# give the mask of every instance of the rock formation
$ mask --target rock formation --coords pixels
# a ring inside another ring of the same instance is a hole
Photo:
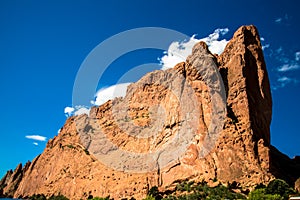
[[[137,82],[128,87],[126,96],[109,101],[102,105],[91,109],[90,115],[70,116],[56,138],[49,141],[43,153],[23,167],[20,164],[14,172],[9,171],[1,181],[3,192],[6,196],[23,197],[39,194],[52,195],[62,194],[72,199],[85,199],[89,196],[109,196],[118,199],[128,197],[142,198],[152,186],[159,186],[161,190],[171,187],[179,180],[207,181],[211,183],[215,180],[222,183],[235,182],[247,189],[259,183],[266,183],[275,178],[282,178],[293,184],[300,176],[300,159],[291,160],[270,145],[270,125],[272,114],[272,101],[269,82],[258,32],[254,26],[243,26],[237,30],[221,55],[212,55],[205,43],[201,42],[195,45],[192,53],[185,62],[177,64],[174,68],[163,71],[155,71],[147,74]],[[222,121],[221,131],[216,134],[214,125],[216,116],[224,111],[223,103],[226,109],[225,116],[217,119]],[[225,87],[220,86],[214,70],[219,70]],[[159,155],[153,154],[151,158],[143,155],[149,152],[159,152]],[[190,141],[186,147],[180,148],[175,145]],[[138,154],[125,153],[121,152],[134,152]]]
[[[5,175],[0,182],[1,189],[0,192],[0,196],[13,197],[15,192],[16,191],[18,187],[20,182],[21,182],[24,175],[28,168],[31,163],[29,161],[28,164],[27,162],[23,168],[22,165],[23,164],[19,164],[14,171],[10,170]]]

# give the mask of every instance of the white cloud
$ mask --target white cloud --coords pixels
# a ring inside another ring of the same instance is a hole
[[[222,53],[228,41],[224,39],[223,40],[219,40],[220,37],[228,33],[229,29],[225,28],[223,29],[217,29],[211,34],[207,37],[200,39],[196,39],[194,34],[188,41],[178,42],[174,42],[169,46],[168,50],[165,54],[160,60],[162,65],[162,69],[172,68],[178,63],[186,60],[187,56],[191,54],[193,46],[197,43],[201,41],[206,42],[211,52],[219,54]],[[126,96],[127,86],[132,83],[122,83],[99,89],[95,95],[95,99],[91,101],[91,104],[98,106],[116,97],[122,97]],[[74,115],[89,114],[90,108],[83,106],[77,106],[73,107],[65,107],[64,112],[67,117]]]
[[[92,104],[97,106],[101,105],[109,100],[110,100],[116,97],[123,97],[126,95],[127,87],[127,86],[132,83],[123,83],[119,84],[113,85],[112,86],[104,88],[99,89],[95,96],[95,101],[91,101]]]
[[[71,116],[73,113],[75,109],[72,107],[65,107],[64,112],[67,117]]]
[[[294,75],[290,73],[294,71],[300,69],[300,53],[299,51],[292,54],[291,54],[282,47],[280,47],[276,49],[270,49],[271,54],[269,56],[271,57],[279,63],[278,66],[280,67],[277,67],[275,72],[277,77],[280,77],[276,79],[275,79],[273,84],[272,85],[272,89],[276,90],[276,89],[285,87],[287,85],[291,83],[297,84],[298,82],[297,78],[291,77],[287,77],[287,75],[292,76]]]
[[[25,138],[39,141],[46,141],[47,137],[38,135],[28,135],[26,136],[25,137]]]
[[[204,41],[208,46],[211,53],[221,54],[223,51],[225,47],[228,42],[226,39],[220,40],[218,39],[222,36],[228,33],[229,29],[227,28],[223,28],[225,29],[217,29],[211,34],[207,37],[200,39],[196,39],[194,34],[188,41],[177,42],[179,41],[172,42],[168,49],[168,50],[163,57],[159,59],[163,70],[170,68],[173,68],[177,63],[185,61],[188,55],[192,54],[192,49],[195,44],[201,41]]]
[[[287,56],[286,51],[281,47],[279,47],[279,48],[275,50],[275,54],[272,56],[275,56],[275,59],[279,61],[281,64],[277,69],[278,72],[285,72],[292,71],[296,70],[300,68],[300,62],[299,64],[300,58],[300,52],[295,52],[294,54],[294,58],[291,58],[291,56]]]
[[[68,117],[75,115],[73,116],[75,116],[83,114],[85,114],[89,115],[90,109],[89,107],[85,106],[78,105],[74,107],[65,107],[64,112],[67,118]],[[59,130],[60,132],[60,129]]]
[[[127,86],[132,83],[123,83],[119,84],[113,85],[109,87],[101,88],[95,95],[95,100],[92,100],[90,104],[98,106],[116,97],[123,97],[126,95],[127,87]],[[77,105],[73,107],[65,107],[64,112],[66,116],[66,117],[75,116],[83,114],[85,114],[89,115],[90,109],[90,107],[78,105]],[[60,132],[60,129],[59,128],[58,133]]]
[[[61,130],[62,129],[58,129],[57,133],[59,134]]]
[[[162,69],[164,70],[169,68],[173,68],[176,64],[182,62],[186,60],[187,56],[191,54],[192,53],[192,49],[195,44],[199,42],[199,40],[195,38],[195,35],[194,35],[187,41],[181,42],[175,41],[177,42],[172,42],[169,47],[167,52],[163,52],[166,54],[161,58],[159,59],[161,64],[162,64]]]
[[[84,106],[75,106],[75,110],[74,114],[75,116],[83,114],[85,114],[89,115],[90,110],[91,109]]]
[[[228,41],[224,39],[220,41],[214,40],[216,41],[210,41],[212,42],[207,44],[209,44],[209,50],[214,54],[220,54],[224,51],[225,47],[228,42]]]
[[[36,146],[40,145],[36,142],[34,142],[32,143]]]
[[[299,65],[295,63],[291,63],[289,64],[285,64],[279,67],[278,70],[280,72],[284,72],[296,70],[300,68],[300,65]]]

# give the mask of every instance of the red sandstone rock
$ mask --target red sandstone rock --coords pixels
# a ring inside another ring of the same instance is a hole
[[[243,26],[237,30],[221,55],[211,55],[205,43],[201,42],[194,47],[192,55],[188,57],[186,62],[177,64],[174,68],[164,71],[155,71],[146,75],[136,83],[131,84],[128,88],[126,97],[107,102],[101,106],[92,108],[89,119],[86,115],[70,117],[66,122],[58,136],[48,142],[47,146],[43,153],[23,168],[19,165],[14,172],[10,171],[1,181],[1,185],[7,184],[3,191],[7,195],[11,195],[15,197],[23,197],[35,194],[44,194],[48,196],[55,194],[62,194],[72,199],[86,199],[89,195],[105,197],[109,195],[116,199],[133,196],[138,199],[143,199],[150,187],[157,185],[162,190],[173,185],[175,181],[188,179],[199,181],[206,180],[212,184],[214,178],[223,183],[236,181],[241,187],[251,187],[259,183],[267,183],[276,177],[280,177],[292,182],[300,176],[296,171],[300,171],[299,161],[292,161],[270,146],[270,126],[272,111],[272,102],[268,77],[258,33],[254,26]],[[169,147],[178,158],[168,161],[156,159],[152,164],[148,158],[137,157],[133,159],[126,154],[119,157],[112,157],[118,153],[115,147],[122,152],[134,152],[140,154],[159,151],[175,138],[178,133],[183,137],[188,137],[188,130],[193,130],[193,136],[184,154],[180,155],[176,148]],[[216,108],[221,114],[223,102],[227,110],[220,133],[214,134],[212,130]],[[220,72],[225,88],[220,87],[214,68]],[[283,168],[281,163],[276,165],[276,158],[280,161],[284,160],[286,164]],[[136,172],[150,168],[153,171],[141,173]],[[111,160],[99,160],[99,155],[106,159],[107,154]],[[222,99],[222,88],[226,94],[226,98]],[[105,138],[99,136],[99,131],[104,134]],[[111,166],[106,165],[111,161]],[[287,170],[289,175],[285,177]]]

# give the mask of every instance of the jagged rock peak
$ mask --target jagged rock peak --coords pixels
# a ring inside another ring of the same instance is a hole
[[[197,43],[197,45],[196,43],[192,49],[192,54],[195,54],[197,51],[205,53],[209,53],[209,51],[208,46],[205,42],[201,41]]]

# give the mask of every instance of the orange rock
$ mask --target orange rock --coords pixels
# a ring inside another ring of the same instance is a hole
[[[223,183],[234,181],[246,188],[250,188],[259,183],[267,183],[276,177],[283,178],[292,183],[299,177],[299,159],[290,160],[270,145],[270,126],[272,111],[272,102],[269,82],[258,32],[254,26],[242,26],[236,32],[221,55],[212,55],[204,42],[196,44],[187,60],[166,71],[155,71],[146,75],[137,82],[130,85],[124,98],[118,98],[91,109],[89,117],[83,115],[69,118],[57,137],[49,141],[43,153],[25,166],[18,166],[14,172],[9,171],[0,184],[5,185],[3,193],[16,197],[24,197],[36,194],[44,194],[48,196],[62,194],[72,199],[86,199],[89,195],[102,197],[109,196],[118,199],[132,197],[139,199],[143,198],[151,186],[159,186],[162,191],[167,187],[172,187],[176,181],[189,179],[197,181],[205,180],[213,184],[213,180]],[[215,111],[222,111],[223,103],[226,107],[226,115],[217,120],[223,122],[219,133],[215,134],[213,131],[216,115]],[[216,71],[220,72],[225,88],[220,87]],[[175,141],[188,141],[184,152],[180,152],[182,142]],[[161,152],[153,155],[154,160],[144,155],[150,152]],[[222,88],[227,97],[222,98]],[[194,137],[190,138],[190,131]]]

